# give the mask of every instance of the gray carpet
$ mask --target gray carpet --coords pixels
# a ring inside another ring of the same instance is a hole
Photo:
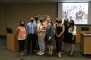
[[[69,54],[67,54],[63,53],[61,58],[59,58],[56,54],[55,52],[52,56],[50,56],[46,53],[42,56],[40,56],[36,54],[31,54],[27,56],[19,56],[18,52],[12,52],[7,50],[6,45],[6,38],[4,37],[0,37],[0,60],[19,60],[23,59],[24,60],[91,60],[91,55],[87,56],[89,55],[85,56],[80,53],[80,46],[79,48],[80,44],[76,44],[75,47],[74,51],[75,49],[74,54],[73,56],[69,56]]]

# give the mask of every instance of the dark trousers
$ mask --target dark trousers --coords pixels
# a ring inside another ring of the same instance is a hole
[[[32,48],[31,52],[32,51],[33,53],[36,49],[36,45],[37,35],[35,34],[28,34],[27,37],[27,54],[30,54],[30,44]]]
[[[55,35],[56,47],[56,52],[58,52],[58,42],[57,44],[58,40],[57,42],[57,36]]]
[[[62,52],[62,43],[64,39],[64,35],[59,36],[61,37],[57,37],[57,44],[58,52]]]
[[[59,37],[57,37],[57,52],[62,52],[62,40],[61,42]]]
[[[22,52],[24,49],[25,40],[18,40],[19,46],[19,52]]]

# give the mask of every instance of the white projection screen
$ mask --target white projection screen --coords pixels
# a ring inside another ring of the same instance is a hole
[[[58,3],[58,17],[63,19],[64,20],[66,18],[70,20],[74,20],[75,24],[91,24],[91,20],[90,19],[91,17],[90,18],[91,15],[89,12],[91,12],[91,6],[89,10],[89,5],[88,7],[89,3]],[[90,16],[88,16],[89,14]]]

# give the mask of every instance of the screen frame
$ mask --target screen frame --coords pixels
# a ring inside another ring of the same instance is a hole
[[[57,2],[57,16],[58,18],[62,18],[62,8],[61,11],[61,15],[59,12],[59,3],[61,3],[61,9],[62,7],[62,3],[88,3],[88,13],[89,11],[89,3],[87,2]],[[87,23],[88,24],[76,24],[74,25],[81,26],[82,25],[91,26],[91,23],[88,23],[89,22],[89,18]],[[88,19],[89,17],[89,12],[88,14]]]

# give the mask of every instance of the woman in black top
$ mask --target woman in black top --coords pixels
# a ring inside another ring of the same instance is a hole
[[[64,37],[64,33],[63,35],[65,27],[64,26],[62,23],[62,19],[59,19],[58,21],[58,25],[57,23],[55,33],[57,37],[57,41],[56,41],[58,49],[59,54],[57,55],[60,57],[61,57],[62,51],[62,44]]]
[[[64,43],[64,48],[66,53],[68,53],[68,46],[69,48],[68,41],[68,32],[69,24],[69,20],[68,19],[64,19],[64,24],[65,28],[64,35],[64,41],[63,39]]]

